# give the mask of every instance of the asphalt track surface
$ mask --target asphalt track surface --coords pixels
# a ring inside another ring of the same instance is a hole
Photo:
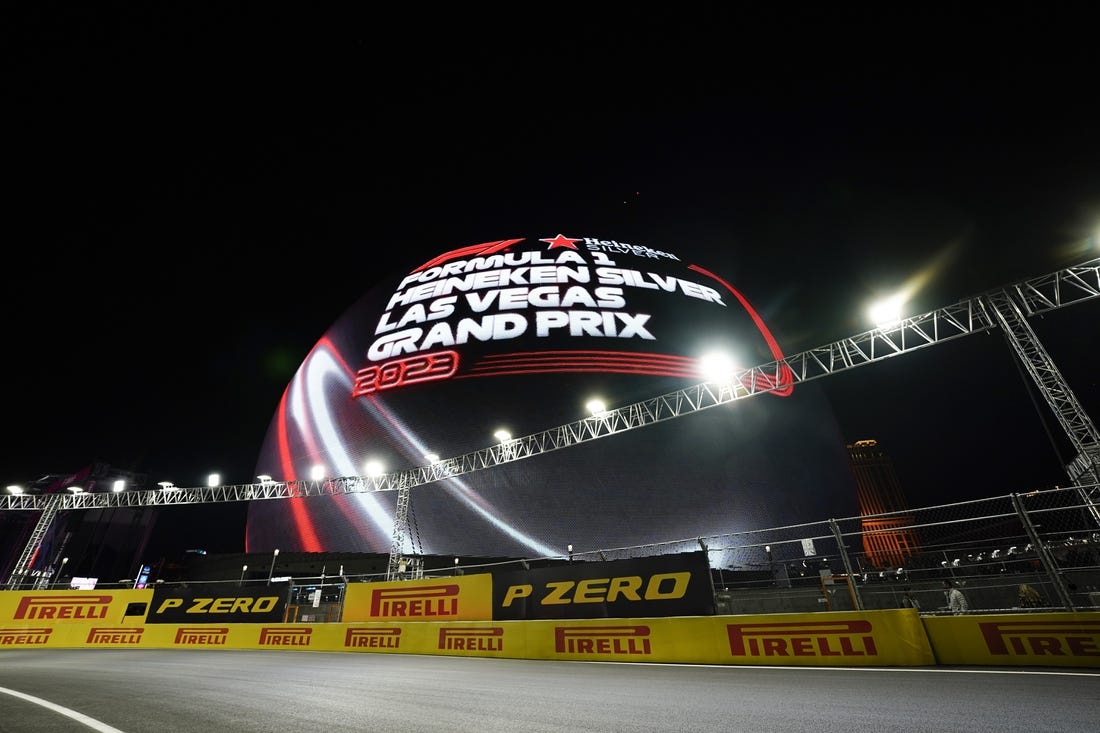
[[[1100,670],[968,668],[821,668],[619,664],[401,655],[254,651],[80,650],[0,650],[0,730],[4,733],[269,733],[296,732],[414,733],[425,732],[472,733],[797,732],[832,733],[909,731],[988,733],[1031,731],[1078,733],[1100,731]]]

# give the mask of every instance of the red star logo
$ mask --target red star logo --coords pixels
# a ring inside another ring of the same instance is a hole
[[[564,248],[577,249],[575,242],[582,241],[579,239],[574,239],[568,238],[559,233],[556,237],[540,239],[539,241],[546,242],[550,245],[548,249],[552,250],[556,248]]]

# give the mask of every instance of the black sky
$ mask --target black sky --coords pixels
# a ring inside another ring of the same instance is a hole
[[[681,241],[713,253],[706,263],[752,299],[788,354],[867,330],[861,309],[870,297],[938,264],[913,313],[1097,256],[1079,247],[1100,224],[1100,154],[1094,25],[1068,4],[892,9],[691,5],[653,13],[631,4],[563,4],[523,11],[511,5],[347,12],[333,8],[200,5],[182,7],[33,5],[5,11],[5,265],[3,269],[5,444],[0,469],[4,484],[78,470],[95,459],[191,487],[218,469],[227,483],[248,483],[265,431],[284,388],[314,343],[381,275],[458,246],[510,237],[574,230],[676,251]],[[1052,438],[1000,334],[980,335],[823,380],[847,440],[877,437],[893,456],[913,505],[1009,493],[1064,479]],[[1097,305],[1089,302],[1051,314],[1035,327],[1085,407],[1100,413],[1095,367]]]

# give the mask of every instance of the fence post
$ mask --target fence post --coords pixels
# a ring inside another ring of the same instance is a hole
[[[717,603],[716,590],[713,578],[713,571],[710,565],[709,556],[709,548],[706,542],[701,538],[696,538],[706,559],[708,568],[707,575],[711,592],[712,610],[717,616]]]
[[[863,605],[861,596],[858,585],[854,577],[850,560],[846,551],[843,537],[838,524],[835,519],[829,519],[828,521],[836,540],[838,549],[853,595],[853,599],[855,603],[855,611],[863,610]]]
[[[1010,494],[1011,501],[1032,544],[1036,549],[1039,559],[1052,582],[1063,605],[1067,611],[1074,611],[1074,605],[1071,597],[1056,567],[1047,547],[1038,534],[1028,515],[1018,493]]]

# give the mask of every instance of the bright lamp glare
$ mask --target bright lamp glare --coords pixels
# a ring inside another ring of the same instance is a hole
[[[868,311],[868,316],[873,324],[879,327],[889,326],[900,322],[902,310],[905,302],[904,296],[899,295],[883,299],[873,304]]]
[[[124,491],[126,483],[125,480],[119,479],[114,481],[112,487],[112,491],[116,493]]]
[[[424,458],[430,462],[428,463],[434,464],[439,462],[440,458],[437,454],[429,452],[425,454]]]
[[[219,486],[221,482],[220,474],[216,473],[212,473],[208,475],[207,482],[207,487],[212,487]]]
[[[494,432],[494,437],[498,439],[501,443],[506,442],[511,439],[511,434],[505,430],[501,429]]]
[[[598,416],[607,412],[606,404],[601,399],[591,399],[586,403],[586,407],[593,416]]]
[[[364,467],[365,475],[373,477],[384,474],[384,467],[382,463],[376,460],[370,460],[365,463]]]
[[[737,365],[728,354],[720,352],[711,352],[700,358],[698,364],[698,371],[705,381],[712,382],[729,382],[737,370]]]
[[[325,478],[325,467],[321,465],[316,465],[311,468],[310,474],[312,480],[321,480]]]

